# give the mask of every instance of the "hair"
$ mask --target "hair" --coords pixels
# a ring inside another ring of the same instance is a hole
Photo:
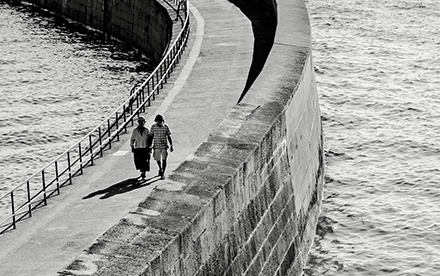
[[[158,114],[158,116],[157,114],[154,121],[157,122],[162,121],[160,122],[165,122],[165,119],[163,115],[162,114]]]
[[[140,121],[146,121],[144,117],[143,116],[139,116],[137,120]]]

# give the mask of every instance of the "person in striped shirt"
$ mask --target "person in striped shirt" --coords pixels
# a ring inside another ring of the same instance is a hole
[[[156,161],[158,165],[159,169],[159,175],[163,180],[165,177],[165,171],[167,166],[168,148],[170,148],[170,153],[174,150],[171,136],[171,132],[169,126],[165,123],[165,119],[162,114],[158,114],[155,118],[155,124],[151,126],[150,131],[150,136],[152,140],[153,146],[153,157]]]

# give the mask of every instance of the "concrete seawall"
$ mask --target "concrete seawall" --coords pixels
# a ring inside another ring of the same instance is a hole
[[[172,9],[166,2],[153,0],[91,0],[26,0],[29,2],[57,13],[73,20],[103,31],[106,35],[111,35],[136,47],[156,63],[160,62],[163,53],[171,40],[172,32],[172,23],[169,14]]]
[[[271,1],[259,1],[277,11],[277,25],[275,34],[268,48],[263,46],[263,57],[254,53],[252,64],[262,66],[258,69],[249,68],[248,85],[241,100],[198,148],[159,186],[131,212],[101,236],[69,265],[60,271],[60,275],[300,275],[314,234],[321,201],[324,170],[323,143],[320,114],[311,53],[310,26],[306,8],[302,0],[281,0],[276,3]],[[148,54],[148,46],[141,46],[139,41],[146,41],[146,33],[138,32],[136,36],[132,35],[132,24],[122,20],[118,23],[113,16],[111,29],[123,39],[123,34],[130,34],[127,40],[137,45]],[[165,39],[154,47],[158,54],[168,41],[169,16],[165,16],[159,36]],[[134,17],[141,1],[132,0],[125,3],[133,13],[119,15],[121,19]],[[64,1],[61,6],[40,1],[39,4],[58,12],[71,9],[69,2]],[[81,18],[82,8],[75,8],[77,16],[72,18],[99,28],[99,23],[90,23],[90,16]],[[102,7],[102,2],[84,1],[83,7]],[[211,0],[209,8],[215,10],[219,4]],[[217,77],[206,72],[207,78]],[[222,35],[228,34],[227,29]]]

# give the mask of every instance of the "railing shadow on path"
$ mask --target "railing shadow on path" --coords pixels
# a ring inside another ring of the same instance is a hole
[[[155,176],[147,179],[143,180],[139,178],[133,178],[125,180],[110,186],[108,188],[100,190],[93,192],[86,196],[82,198],[83,200],[91,198],[96,196],[101,195],[100,199],[107,199],[111,197],[116,195],[121,194],[135,190],[143,187],[148,186],[160,180],[159,176]]]

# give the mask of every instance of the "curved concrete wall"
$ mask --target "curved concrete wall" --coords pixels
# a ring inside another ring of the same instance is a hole
[[[87,250],[62,271],[60,275],[260,275],[300,275],[314,234],[322,195],[324,168],[322,128],[311,53],[310,25],[306,8],[302,0],[266,0],[266,4],[277,10],[278,23],[271,50],[265,59],[264,66],[250,86],[241,101],[208,138],[168,179],[172,184],[170,189],[155,189],[150,196],[133,211],[105,233]]]
[[[169,14],[170,7],[165,2],[153,0],[26,0],[29,2],[57,13],[78,22],[98,29],[121,40],[129,43],[144,53],[156,63],[160,62],[162,55],[166,49],[171,39],[172,23]]]

